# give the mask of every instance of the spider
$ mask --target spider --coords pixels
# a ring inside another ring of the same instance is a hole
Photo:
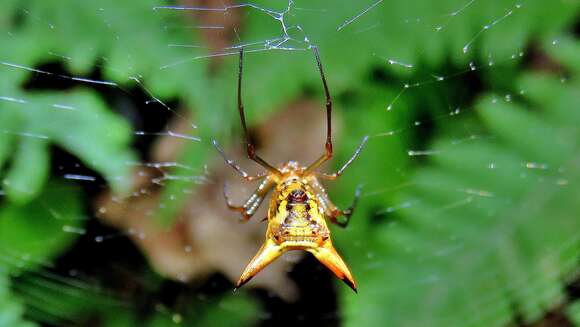
[[[288,250],[304,250],[311,253],[340,279],[357,293],[356,284],[350,270],[332,245],[330,234],[325,218],[341,227],[347,226],[360,196],[360,186],[356,189],[353,203],[347,210],[341,210],[331,202],[325,190],[317,179],[336,180],[358,156],[368,140],[368,136],[365,136],[351,158],[334,174],[318,173],[316,169],[331,158],[333,153],[331,122],[332,102],[317,47],[312,47],[321,77],[326,100],[326,117],[327,133],[324,153],[318,159],[308,166],[302,166],[294,161],[289,161],[276,168],[256,154],[255,147],[247,131],[242,95],[243,47],[240,51],[237,93],[238,109],[246,143],[247,156],[267,171],[255,176],[251,176],[232,160],[228,158],[215,139],[213,144],[227,163],[247,181],[262,180],[256,190],[243,205],[237,206],[230,203],[225,186],[224,194],[228,208],[241,213],[243,222],[247,222],[257,210],[268,193],[273,189],[267,219],[268,223],[265,242],[243,272],[236,285],[236,289],[245,284],[266,266]]]

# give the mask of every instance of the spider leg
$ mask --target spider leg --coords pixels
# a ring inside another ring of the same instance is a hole
[[[329,220],[333,223],[343,228],[347,227],[351,217],[358,203],[358,201],[361,195],[361,187],[360,185],[356,188],[353,201],[351,205],[347,209],[343,210],[339,209],[329,198],[325,190],[319,182],[315,181],[310,184],[316,191],[320,204]],[[338,219],[342,216],[346,217],[342,222]]]
[[[332,174],[321,173],[317,173],[317,176],[319,176],[322,178],[329,180],[333,180],[337,179],[356,158],[357,158],[367,142],[369,137],[368,136],[364,136],[361,142],[356,150],[349,160],[336,172]]]
[[[332,222],[339,226],[344,228],[347,227],[351,217],[358,203],[358,201],[361,195],[361,188],[362,187],[358,186],[355,191],[353,202],[351,204],[346,210],[341,210],[335,207],[330,213],[329,217]],[[338,218],[343,215],[346,219],[343,221],[339,221]]]
[[[212,140],[212,143],[214,146],[218,151],[227,164],[229,165],[240,174],[242,178],[243,178],[247,181],[253,181],[264,178],[269,174],[266,173],[259,173],[261,174],[255,176],[251,176],[246,172],[238,165],[236,164],[234,160],[228,158],[224,151],[216,140]]]
[[[256,154],[255,147],[249,135],[247,128],[245,117],[244,109],[242,101],[242,82],[243,60],[243,48],[240,49],[239,60],[238,89],[237,90],[238,94],[237,98],[238,104],[238,109],[242,126],[246,141],[248,158],[254,161],[263,167],[267,170],[272,174],[277,176],[281,176],[282,174],[279,170],[268,163]]]
[[[241,213],[243,222],[247,222],[255,213],[259,207],[266,195],[271,189],[275,184],[270,178],[264,180],[246,201],[242,206],[236,206],[231,203],[228,195],[227,194],[227,185],[224,185],[224,196],[226,200],[227,207],[231,210],[236,211]]]
[[[316,59],[318,68],[320,73],[323,85],[326,100],[327,132],[325,147],[325,151],[316,161],[306,168],[305,173],[306,174],[313,171],[333,156],[332,133],[331,123],[332,109],[332,101],[324,73],[317,46],[313,46],[312,48]]]

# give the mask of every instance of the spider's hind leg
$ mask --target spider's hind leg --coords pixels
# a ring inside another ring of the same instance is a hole
[[[347,226],[354,211],[358,203],[358,201],[361,195],[361,189],[362,189],[360,185],[356,188],[353,201],[351,205],[347,209],[343,210],[339,209],[330,199],[324,188],[322,186],[318,181],[314,181],[312,185],[318,195],[318,199],[326,215],[331,222],[343,228]],[[340,216],[344,216],[344,220],[339,220]]]
[[[259,207],[265,197],[270,190],[275,184],[271,179],[267,178],[267,179],[263,181],[242,206],[238,206],[231,204],[229,197],[227,193],[227,185],[224,185],[224,196],[226,200],[226,203],[229,209],[235,211],[240,212],[242,216],[242,221],[245,222],[249,220],[255,213]]]
[[[361,188],[362,187],[358,186],[355,191],[354,198],[352,204],[348,208],[344,210],[340,210],[329,201],[329,202],[334,208],[327,213],[331,221],[337,225],[344,228],[347,226],[354,211],[358,203],[358,201],[361,195]],[[346,219],[343,221],[339,221],[338,218],[343,215]]]

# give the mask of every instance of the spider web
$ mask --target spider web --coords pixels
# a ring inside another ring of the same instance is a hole
[[[90,4],[8,3],[0,22],[3,45],[11,50],[0,51],[0,130],[7,141],[0,145],[2,211],[0,217],[0,266],[0,320],[41,322],[50,325],[83,325],[95,314],[103,326],[192,324],[203,325],[298,323],[413,326],[426,325],[496,326],[536,323],[549,311],[571,325],[562,308],[575,299],[572,290],[578,267],[579,227],[570,212],[577,183],[577,146],[563,141],[547,145],[552,152],[541,152],[525,141],[510,143],[506,139],[533,139],[539,148],[554,130],[541,124],[502,126],[496,108],[511,109],[552,95],[550,105],[568,107],[579,104],[570,99],[578,66],[566,68],[566,51],[575,40],[573,26],[578,4],[561,2],[554,5],[560,16],[544,15],[540,1],[499,1],[492,4],[480,0],[414,1],[405,4],[384,0],[336,5],[321,1],[258,1],[247,3],[181,1],[169,4],[150,1],[122,4],[101,0]],[[226,183],[233,202],[245,201],[255,186],[242,183],[210,145],[215,138],[251,174],[260,170],[244,158],[235,107],[238,52],[245,49],[243,97],[252,134],[262,155],[274,165],[290,160],[308,163],[323,151],[324,130],[323,90],[311,48],[318,47],[334,101],[335,159],[323,169],[330,171],[347,160],[363,136],[370,135],[369,145],[342,178],[328,188],[332,199],[341,207],[347,207],[357,185],[364,185],[360,209],[347,230],[333,229],[335,242],[360,283],[361,294],[354,296],[311,258],[292,252],[259,274],[245,289],[232,293],[233,284],[263,238],[265,207],[243,226],[225,207],[221,187]],[[563,89],[541,88],[526,72],[544,72],[559,81]],[[514,184],[491,183],[490,170],[525,180]],[[488,258],[503,269],[473,272],[477,259]],[[472,224],[447,222],[448,217],[474,218]],[[544,212],[554,216],[555,224],[533,218]],[[538,184],[545,191],[525,193],[520,189]],[[566,135],[574,135],[574,128],[562,123]],[[574,114],[564,111],[564,118],[574,122]],[[14,300],[14,306],[4,305],[4,298]]]

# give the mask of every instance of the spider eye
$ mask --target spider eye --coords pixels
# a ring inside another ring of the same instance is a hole
[[[288,202],[291,203],[302,203],[306,202],[307,198],[308,198],[306,193],[302,190],[292,190],[288,196]]]

